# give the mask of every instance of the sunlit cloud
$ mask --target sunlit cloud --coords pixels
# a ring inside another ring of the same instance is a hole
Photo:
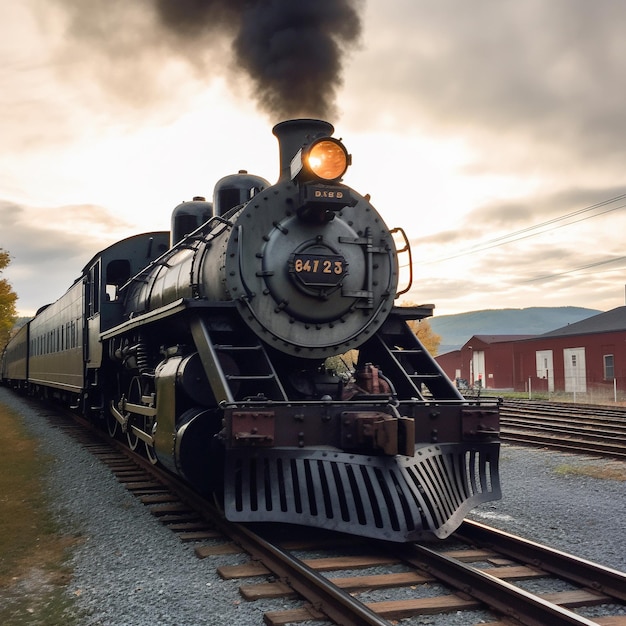
[[[623,129],[626,125],[626,40],[623,36],[626,6],[621,0],[565,0],[514,2],[396,0],[393,11],[381,0],[339,3],[358,12],[332,91],[336,113],[331,120],[354,158],[345,183],[366,194],[391,226],[403,226],[413,246],[415,283],[408,299],[436,303],[439,314],[490,308],[533,306],[586,306],[605,310],[623,304],[625,265],[622,261],[626,203],[615,199],[626,192]],[[274,182],[278,173],[277,143],[270,130],[276,120],[254,93],[258,86],[240,66],[233,45],[237,35],[237,19],[218,32],[200,20],[186,25],[190,33],[170,28],[155,8],[169,3],[110,1],[93,3],[89,12],[73,0],[27,0],[0,8],[0,247],[10,250],[14,260],[5,273],[19,293],[18,309],[31,310],[61,294],[92,255],[117,239],[142,231],[168,229],[172,208],[195,195],[210,197],[216,180],[244,168]],[[217,2],[229,11],[243,4]],[[48,275],[40,280],[42,263]]]

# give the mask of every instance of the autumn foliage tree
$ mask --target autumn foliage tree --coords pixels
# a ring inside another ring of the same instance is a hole
[[[0,350],[5,346],[10,337],[10,333],[16,318],[16,306],[17,296],[13,290],[9,282],[5,278],[0,278]],[[9,265],[11,259],[8,252],[0,247],[0,276],[5,268]]]
[[[433,331],[428,319],[410,320],[407,323],[410,328],[427,350],[433,357],[437,355],[439,346],[441,342],[441,336],[437,334]],[[335,357],[331,357],[326,360],[325,366],[330,370],[340,374],[353,371],[358,359],[358,350],[350,350],[349,352]],[[403,302],[401,306],[411,307],[416,305],[411,302]]]
[[[428,319],[423,319],[421,320],[411,320],[407,322],[413,332],[432,356],[436,356],[441,342],[441,336],[437,334],[433,331]],[[408,307],[415,306],[415,303],[409,302],[403,302],[402,305]]]

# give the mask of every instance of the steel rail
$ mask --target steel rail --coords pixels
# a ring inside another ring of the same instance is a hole
[[[538,447],[542,447],[578,454],[588,454],[593,456],[611,459],[622,460],[626,459],[626,448],[622,447],[609,447],[605,445],[592,445],[587,442],[579,440],[573,440],[559,439],[555,437],[548,437],[528,432],[518,432],[508,431],[505,427],[501,427],[500,437],[502,442],[507,443]]]
[[[513,416],[504,414],[501,420],[508,426],[513,427],[517,426],[527,428],[531,425],[543,431],[557,433],[561,436],[564,432],[575,436],[580,436],[599,441],[607,440],[608,441],[623,439],[626,434],[626,427],[616,428],[607,427],[602,424],[595,421],[590,421],[584,424],[580,422],[574,422],[570,416],[557,419],[550,417],[541,417],[540,419],[523,414]]]
[[[464,563],[446,556],[424,546],[410,544],[397,551],[398,557],[427,572],[452,587],[482,602],[493,610],[516,620],[526,626],[569,626],[573,625],[584,626],[597,626],[597,622],[592,621],[558,605],[549,602],[520,588]]]
[[[347,626],[391,626],[391,623],[377,614],[349,593],[341,589],[298,559],[276,545],[267,541],[249,529],[241,525],[229,523],[227,532],[232,539],[254,558],[259,559],[267,568],[304,598],[318,611],[324,614],[335,623]]]
[[[529,403],[511,403],[503,402],[500,413],[501,437],[503,442],[518,443],[524,445],[539,445],[554,449],[619,459],[626,459],[626,446],[623,442],[626,429],[623,419],[624,411],[618,411],[611,417],[603,414],[601,418],[595,417],[595,413],[577,405],[571,407],[540,405]]]
[[[626,601],[626,574],[566,553],[473,521],[465,520],[454,535],[470,542],[476,542],[482,547],[490,547],[515,559],[532,565],[562,578],[590,588],[619,600]]]
[[[502,406],[514,410],[525,410],[529,411],[562,414],[567,413],[580,414],[592,416],[603,416],[613,418],[620,420],[626,420],[626,407],[617,405],[577,403],[570,402],[548,401],[540,401],[534,400],[506,398],[502,400]]]

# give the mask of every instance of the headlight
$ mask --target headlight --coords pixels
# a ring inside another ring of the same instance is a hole
[[[306,157],[306,161],[311,172],[320,178],[327,181],[337,180],[343,176],[348,166],[348,155],[344,146],[336,140],[330,139],[324,139],[313,144],[309,149]]]
[[[291,176],[292,180],[298,176],[303,177],[308,180],[315,179],[322,181],[337,181],[343,176],[352,160],[343,144],[338,140],[328,137],[317,140],[307,147],[300,149],[291,162]]]

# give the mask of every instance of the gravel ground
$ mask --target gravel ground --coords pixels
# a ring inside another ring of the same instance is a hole
[[[267,600],[249,603],[241,599],[238,591],[241,581],[223,581],[215,574],[217,566],[246,562],[246,556],[232,555],[202,560],[195,558],[192,546],[182,544],[176,536],[158,523],[142,504],[125,490],[102,464],[8,390],[0,387],[0,402],[19,412],[30,431],[42,441],[42,449],[53,458],[47,482],[55,514],[70,534],[80,535],[83,540],[74,551],[71,561],[74,576],[66,591],[75,598],[75,606],[86,616],[80,623],[85,626],[186,626],[263,624],[263,612],[283,609],[283,600]],[[472,513],[471,518],[626,572],[626,481],[600,479],[559,471],[563,469],[591,466],[605,467],[610,463],[626,472],[626,464],[605,461],[583,456],[518,447],[504,446],[501,457],[501,476],[504,496],[501,501],[484,505]],[[491,620],[487,613],[475,612],[469,622],[468,615],[426,616],[401,621],[402,625],[423,624],[457,626]]]
[[[626,463],[577,454],[563,453],[534,448],[504,445],[501,451],[500,470],[503,496],[501,500],[483,505],[471,513],[470,518],[575,555],[621,571],[626,572],[626,480],[595,478],[581,473],[589,468],[607,472],[612,469],[626,479]]]

